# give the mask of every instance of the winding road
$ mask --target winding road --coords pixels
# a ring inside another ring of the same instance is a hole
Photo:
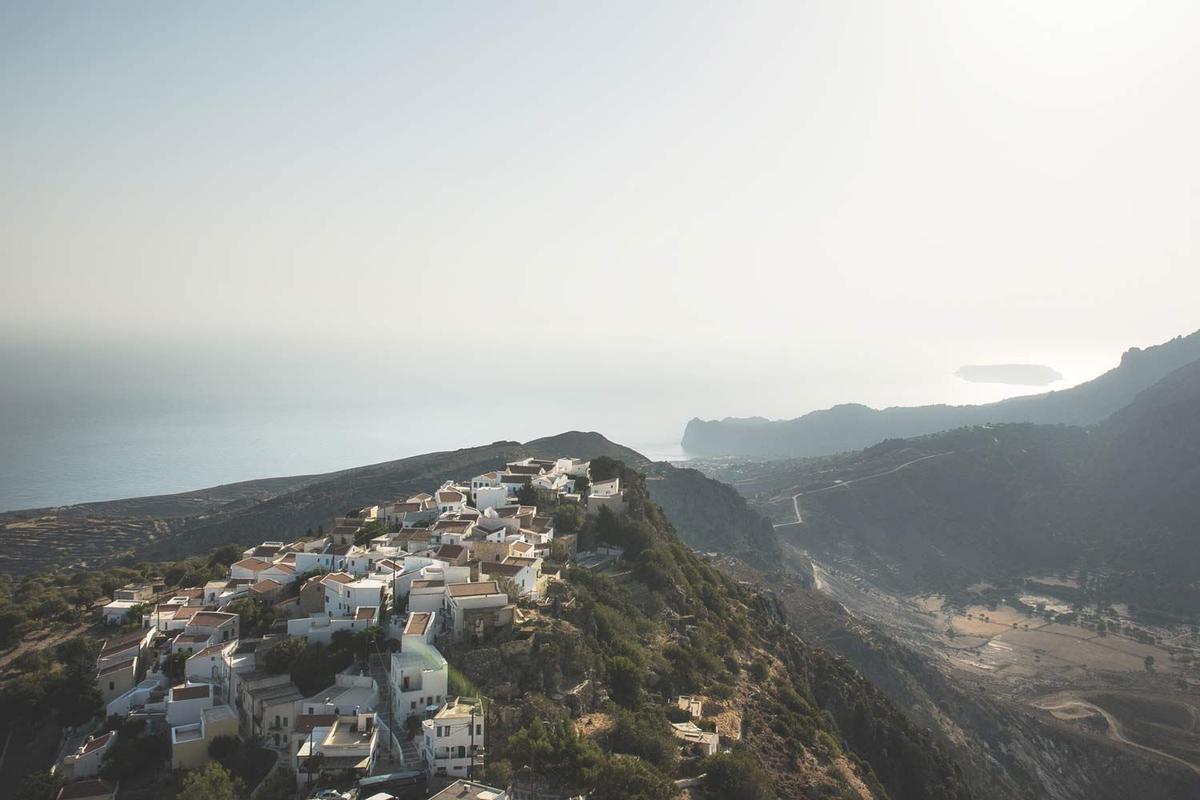
[[[926,460],[954,454],[955,450],[927,455],[916,458],[885,471],[840,482],[821,488],[793,494],[791,499],[796,517],[794,521],[773,524],[774,529],[804,523],[798,501],[799,496],[814,494],[848,486],[860,482],[892,474],[912,465]]]
[[[1050,700],[1044,700],[1031,704],[1036,708],[1049,712],[1058,719],[1067,721],[1076,720],[1088,715],[1099,715],[1104,718],[1108,726],[1109,737],[1119,743],[1143,750],[1178,763],[1186,767],[1200,775],[1200,766],[1167,752],[1141,744],[1128,738],[1124,733],[1122,726],[1115,716],[1103,708],[1080,697],[1068,695]]]

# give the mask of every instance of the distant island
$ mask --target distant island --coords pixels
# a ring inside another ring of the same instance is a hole
[[[963,365],[954,373],[957,378],[974,383],[990,383],[1023,386],[1045,386],[1064,379],[1064,375],[1049,366],[1034,364],[998,364],[994,365]]]
[[[1124,352],[1119,365],[1093,380],[1070,387],[978,405],[932,405],[876,409],[860,404],[842,404],[788,420],[773,420],[757,417],[712,420],[692,419],[686,426],[681,445],[690,456],[743,456],[781,458],[821,456],[864,448],[888,439],[920,436],[972,425],[1014,422],[1081,425],[1096,424],[1132,401],[1136,395],[1178,369],[1200,359],[1200,330],[1145,349],[1134,347]],[[970,370],[1047,369],[1035,366],[1007,365],[988,367],[963,367]]]

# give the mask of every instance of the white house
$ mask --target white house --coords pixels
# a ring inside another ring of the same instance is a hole
[[[374,711],[379,701],[378,685],[372,676],[337,673],[334,684],[309,697],[300,699],[293,704],[298,715],[348,714],[357,710]]]
[[[470,487],[472,491],[477,493],[479,489],[496,487],[500,487],[500,473],[495,471],[490,471],[474,477],[470,482]]]
[[[210,645],[191,656],[185,664],[185,681],[190,683],[205,682],[223,686],[228,684],[231,668],[231,662],[232,656],[237,646],[237,640]]]
[[[196,723],[200,721],[202,709],[213,707],[215,703],[213,686],[206,683],[187,685],[180,685],[172,687],[168,695],[166,706],[166,720],[169,725],[174,726]]]
[[[700,756],[713,756],[719,751],[719,735],[714,732],[705,731],[699,728],[694,722],[689,721],[682,723],[671,723],[673,737],[688,743]]]
[[[436,492],[436,500],[439,513],[443,514],[461,512],[466,506],[466,497],[463,492],[453,488],[445,487]]]
[[[451,584],[445,587],[447,613],[449,617],[452,634],[455,641],[461,640],[464,636],[481,637],[493,630],[511,622],[511,611],[508,598],[499,588],[495,581],[481,581],[472,583]]]
[[[445,605],[445,580],[422,578],[411,582],[408,598],[408,611],[413,612],[434,612],[441,611]]]
[[[103,619],[107,624],[114,625],[120,625],[124,623],[130,611],[136,607],[142,605],[142,601],[128,600],[114,600],[104,606],[102,610],[102,615]]]
[[[479,568],[481,573],[492,580],[497,580],[503,577],[513,581],[520,593],[520,597],[528,597],[536,601],[539,596],[538,578],[540,574],[541,558],[518,558],[510,557],[501,562],[480,562]]]
[[[465,776],[472,766],[481,766],[485,731],[485,717],[479,700],[474,698],[451,698],[429,719],[423,721],[419,751],[428,773],[435,776]]]
[[[487,509],[506,504],[509,497],[508,490],[504,487],[499,485],[489,486],[484,486],[474,489],[474,507],[484,513]]]
[[[239,615],[225,612],[201,611],[192,615],[184,629],[185,633],[195,635],[201,634],[209,637],[209,641],[214,644],[236,640],[239,636]]]
[[[296,775],[304,781],[311,772],[314,778],[325,772],[347,774],[360,777],[370,774],[375,764],[379,730],[374,713],[360,712],[355,714],[337,716],[331,726],[313,726],[309,737],[302,742],[296,755]]]
[[[93,777],[99,774],[104,756],[117,739],[117,732],[110,731],[98,736],[88,736],[76,751],[67,755],[63,759],[63,765],[65,776],[70,780],[77,780],[82,778]]]
[[[618,477],[596,482],[591,486],[590,496],[606,497],[615,495],[620,493],[620,482]]]
[[[401,723],[411,716],[423,716],[440,705],[446,697],[448,684],[447,662],[431,643],[436,623],[436,614],[420,612],[410,614],[402,638],[402,650],[392,654],[392,667],[389,677],[392,687],[393,719]]]

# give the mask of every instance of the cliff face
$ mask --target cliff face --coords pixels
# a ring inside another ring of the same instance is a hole
[[[974,797],[989,800],[1126,800],[1133,797],[1179,800],[1200,796],[1200,776],[1179,764],[1147,757],[1104,738],[1051,720],[1024,705],[986,695],[903,644],[846,613],[842,607],[823,594],[776,577],[770,583],[790,626],[806,641],[842,656],[921,728],[935,732],[937,741],[955,757]]]
[[[803,457],[823,455],[860,449],[890,438],[908,438],[975,424],[1026,422],[1046,424],[1088,425],[1101,421],[1134,400],[1137,395],[1181,367],[1200,359],[1200,331],[1143,350],[1136,347],[1124,353],[1118,366],[1095,379],[1073,388],[975,406],[937,405],[875,409],[854,403],[813,412],[791,420],[771,421],[759,418],[711,420],[692,419],[685,428],[682,444],[686,451],[697,456],[734,455],[769,457]]]

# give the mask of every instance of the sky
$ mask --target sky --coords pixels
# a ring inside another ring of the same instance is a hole
[[[672,3],[68,3],[0,2],[0,364],[12,379],[4,397],[29,407],[94,406],[93,393],[136,391],[148,402],[205,404],[250,396],[263,408],[354,388],[355,399],[421,391],[414,379],[431,368],[454,395],[522,397],[563,385],[613,401],[653,388],[656,432],[696,416],[792,416],[836,402],[900,403],[991,400],[1015,389],[956,384],[947,378],[961,363],[1044,362],[1078,382],[1116,363],[1120,351],[1198,329],[1200,288],[1200,5],[1186,2]]]

